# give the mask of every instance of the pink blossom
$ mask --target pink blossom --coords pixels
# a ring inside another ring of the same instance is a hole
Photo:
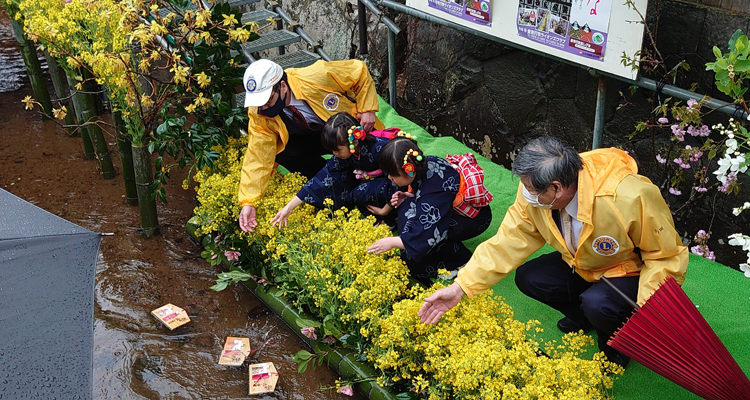
[[[241,254],[240,252],[236,251],[230,251],[228,250],[224,252],[225,257],[230,261],[238,261]]]
[[[661,156],[662,155],[657,154],[656,157],[657,162],[659,162],[660,164],[664,164],[668,161],[666,159]]]
[[[333,336],[331,335],[327,335],[323,340],[323,342],[330,345],[335,343],[337,339]]]
[[[682,158],[677,158],[672,161],[677,164],[682,168],[683,168],[687,169],[691,167],[690,164],[686,163]]]
[[[218,235],[214,238],[214,241],[217,245],[221,240],[222,239],[220,234]]]
[[[737,173],[735,172],[730,172],[730,173],[726,175],[726,179],[724,184],[717,189],[723,193],[727,193],[730,186],[737,181]]]
[[[315,332],[315,328],[313,327],[303,327],[305,328],[301,328],[301,333],[305,336],[311,339],[316,340],[317,340],[317,336]]]
[[[662,117],[657,120],[660,124],[666,124],[670,121],[667,118],[663,117]]]
[[[682,194],[683,193],[679,190],[673,187],[672,186],[669,190],[669,193],[674,194],[672,195],[678,196]]]
[[[707,192],[708,189],[704,187],[701,186],[697,186],[693,188],[696,192],[703,193]]]
[[[686,132],[677,124],[673,124],[675,125],[671,125],[671,129],[674,136],[680,141],[684,141],[684,136]]]
[[[262,284],[263,286],[267,286],[268,284],[268,282],[263,278],[262,278],[258,280],[257,281],[258,284]]]
[[[691,108],[697,108],[693,106],[699,105],[698,104],[698,103],[695,99],[689,99],[687,102],[687,106]]]
[[[699,136],[706,137],[704,136],[709,136],[710,132],[711,132],[710,128],[706,125],[703,125],[699,130]]]
[[[354,392],[353,393],[353,388],[349,385],[342,385],[339,390],[339,392],[348,396],[353,396]]]
[[[211,258],[211,260],[215,260],[216,259],[218,255],[216,254],[214,254]]]

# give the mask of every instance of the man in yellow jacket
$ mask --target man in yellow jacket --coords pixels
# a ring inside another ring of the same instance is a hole
[[[625,366],[630,360],[606,344],[607,340],[632,314],[632,308],[599,279],[603,275],[639,304],[643,303],[670,274],[682,285],[688,262],[688,253],[674,227],[670,211],[658,188],[645,177],[638,175],[635,161],[626,153],[617,149],[599,149],[580,154],[553,137],[542,137],[532,141],[519,152],[513,166],[513,173],[521,179],[514,204],[509,208],[496,235],[478,246],[470,261],[459,272],[453,284],[430,295],[419,311],[422,323],[435,323],[465,295],[472,298],[486,290],[516,269],[515,283],[523,293],[560,311],[565,317],[557,323],[563,332],[597,330],[599,348],[612,361]],[[528,257],[547,243],[556,251],[525,262]]]
[[[292,172],[298,172],[308,177],[314,176],[327,162],[321,156],[327,152],[320,143],[320,134],[329,117],[341,111],[348,112],[357,118],[365,130],[381,129],[385,126],[374,116],[379,107],[378,98],[373,81],[365,64],[359,60],[351,60],[327,62],[319,61],[308,67],[283,70],[278,64],[266,59],[261,59],[248,66],[243,79],[245,90],[245,105],[248,109],[248,146],[243,162],[238,198],[242,208],[239,218],[239,224],[243,231],[251,231],[257,226],[255,203],[263,195],[271,175],[278,163]]]

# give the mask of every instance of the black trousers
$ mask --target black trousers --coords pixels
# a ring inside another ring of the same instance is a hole
[[[298,172],[309,179],[315,176],[326,164],[328,161],[320,156],[331,153],[320,144],[320,133],[314,134],[295,134],[290,132],[289,140],[284,150],[280,153],[276,155],[275,161],[287,169],[291,172]]]
[[[579,323],[583,323],[587,320],[593,325],[597,332],[599,349],[609,358],[618,352],[606,344],[608,340],[626,321],[635,310],[603,282],[591,283],[586,281],[564,262],[560,253],[554,252],[527,262],[516,270],[515,281],[521,292],[559,311],[567,317]],[[639,286],[639,276],[608,279],[635,302]]]

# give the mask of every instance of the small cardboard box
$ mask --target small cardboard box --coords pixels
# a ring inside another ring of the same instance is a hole
[[[227,337],[227,338],[218,363],[220,365],[241,366],[244,362],[246,358],[251,352],[249,340],[248,338],[232,337]]]
[[[167,304],[152,311],[152,315],[167,326],[171,330],[190,322],[190,320],[185,310],[171,304]]]
[[[279,375],[274,365],[270,363],[253,364],[249,366],[249,395],[273,392],[279,379]]]

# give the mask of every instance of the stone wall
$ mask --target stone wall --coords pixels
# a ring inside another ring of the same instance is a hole
[[[530,139],[543,135],[558,136],[582,152],[591,148],[598,79],[586,69],[557,62],[435,24],[386,10],[402,29],[397,39],[398,53],[398,73],[397,92],[398,112],[436,135],[456,137],[477,152],[499,164],[509,167],[516,152]],[[713,88],[713,75],[705,72],[705,63],[714,60],[712,49],[714,45],[726,50],[728,40],[737,28],[748,33],[749,15],[688,2],[669,0],[651,0],[649,5],[648,22],[659,49],[670,68],[683,59],[692,67],[677,77],[675,85],[688,89],[695,83],[695,92],[727,99]],[[638,162],[641,172],[663,188],[669,187],[666,178],[654,160],[657,149],[670,143],[667,133],[646,132],[631,136],[637,123],[653,117],[649,114],[665,97],[643,89],[631,93],[630,85],[608,77],[603,146],[618,146],[630,152]],[[335,58],[358,57],[357,5],[355,0],[283,0],[284,8],[297,17],[312,37],[322,39],[325,49]],[[744,195],[714,202],[702,199],[683,207],[684,200],[664,193],[675,214],[676,224],[688,243],[698,229],[712,228],[712,245],[722,263],[736,265],[746,260],[744,254],[726,245],[726,236],[750,225],[747,217],[735,219],[730,209],[750,197],[747,183]],[[370,54],[364,56],[384,98],[388,98],[387,44],[385,27],[369,15]],[[727,121],[722,113],[707,122]],[[643,43],[648,46],[650,41],[647,36]]]

